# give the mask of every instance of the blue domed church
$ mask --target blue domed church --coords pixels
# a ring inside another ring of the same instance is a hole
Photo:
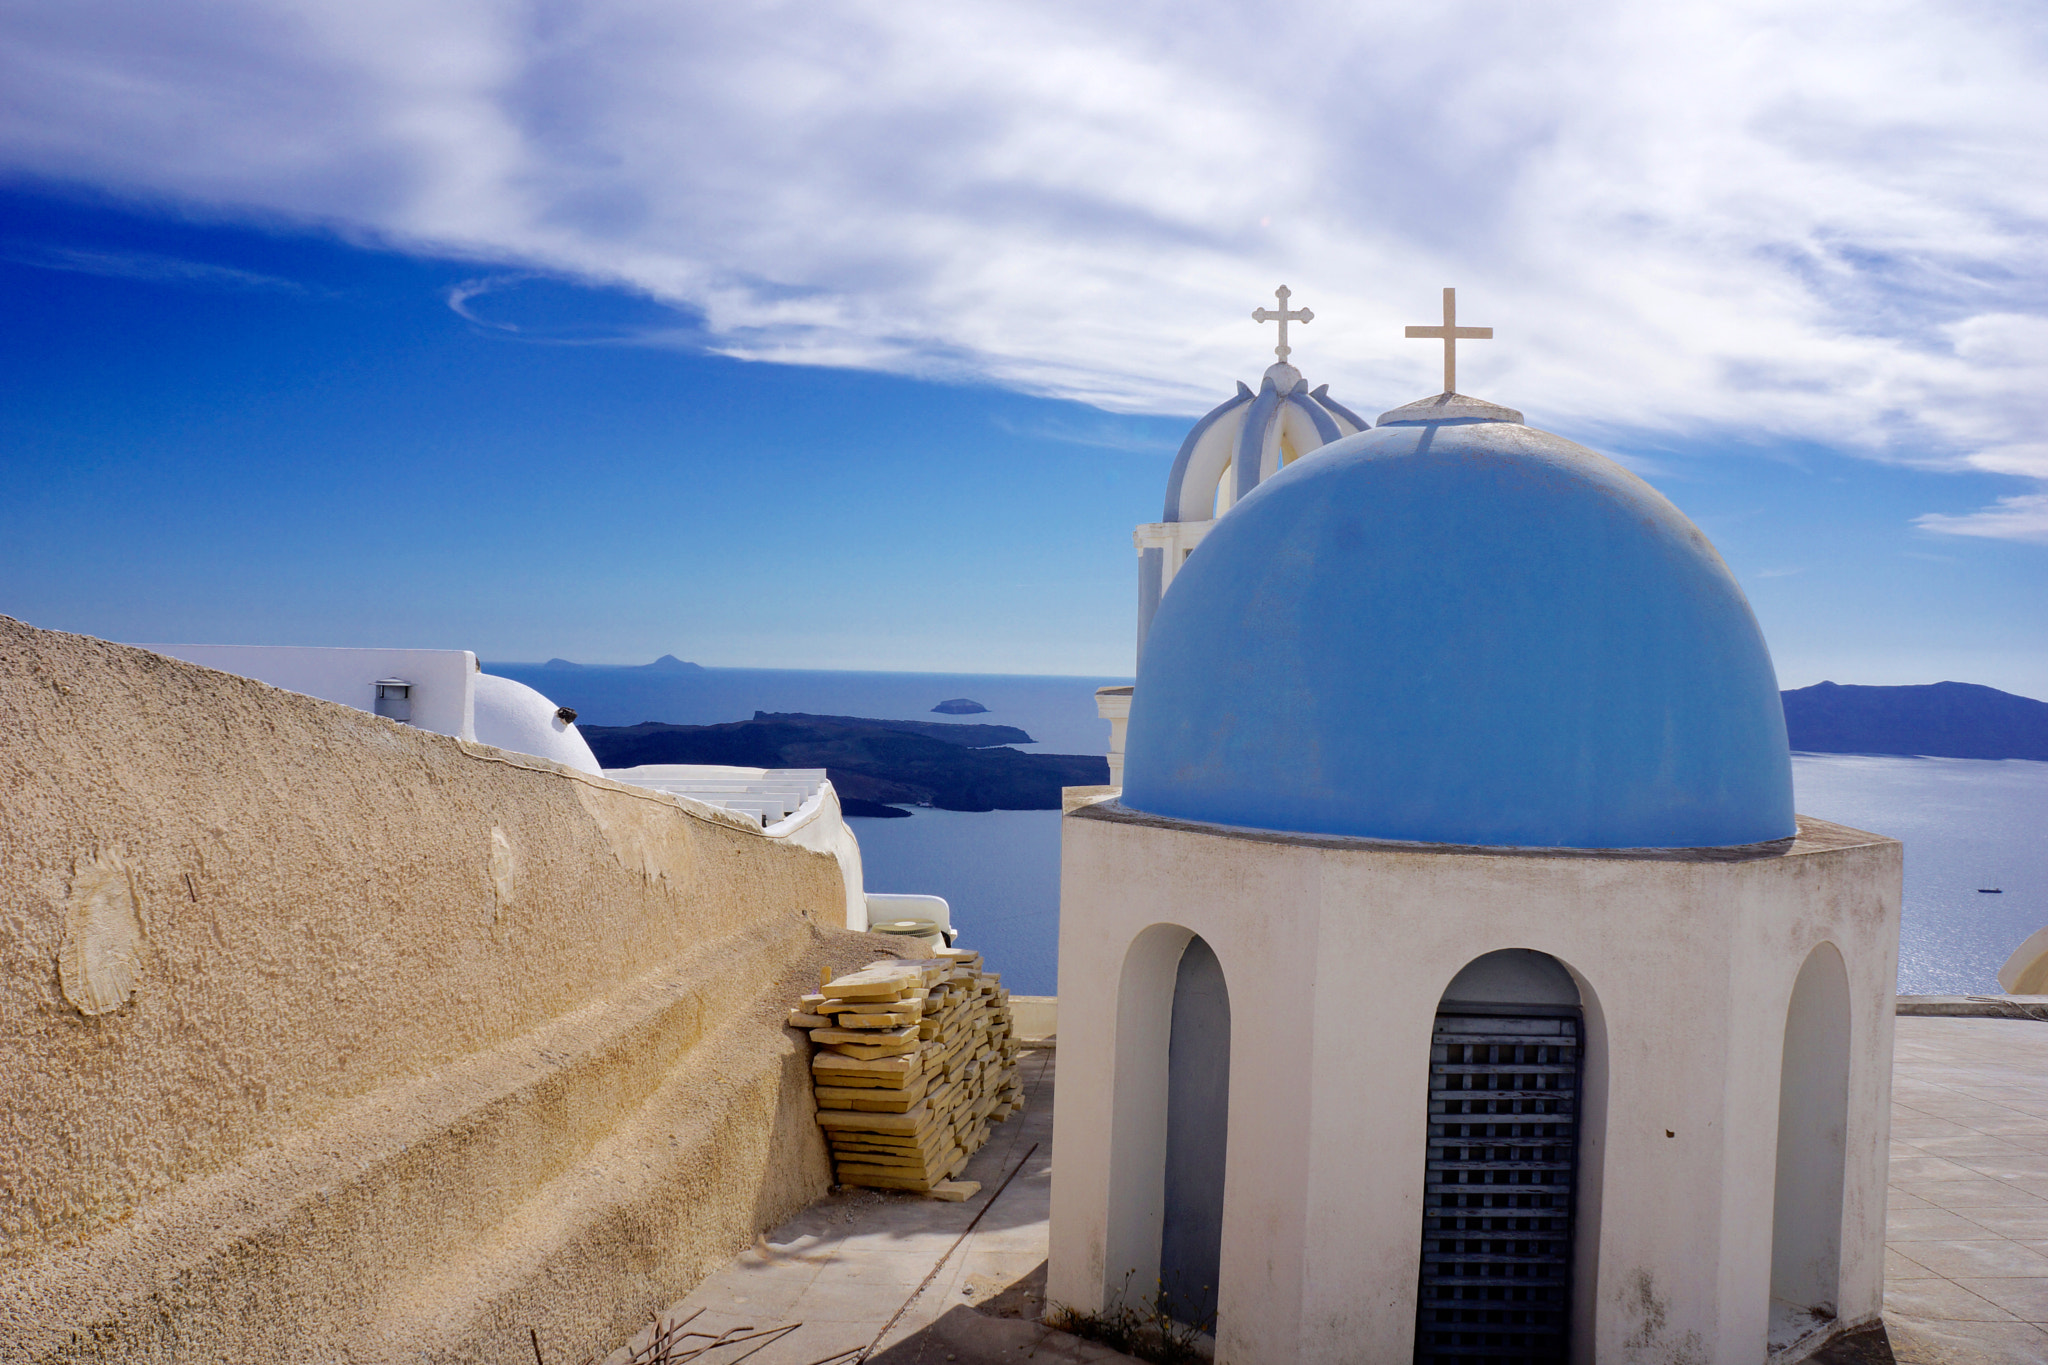
[[[1218,1365],[1366,1362],[1792,1362],[1879,1319],[1901,853],[1896,841],[1795,815],[1784,721],[1769,651],[1736,579],[1700,530],[1647,483],[1593,450],[1526,425],[1520,412],[1455,391],[1457,324],[1448,289],[1443,325],[1408,330],[1445,341],[1445,391],[1289,452],[1234,487],[1161,586],[1141,560],[1141,648],[1116,791],[1070,809],[1063,824],[1059,1084],[1049,1298],[1080,1308],[1155,1306],[1214,1337]],[[1185,444],[1168,498],[1174,509],[1214,415]]]

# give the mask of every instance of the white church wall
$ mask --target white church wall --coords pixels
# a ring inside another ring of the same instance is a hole
[[[1406,1359],[1412,1348],[1419,1260],[1430,1036],[1438,999],[1461,967],[1489,950],[1526,947],[1558,958],[1581,984],[1588,1034],[1574,1334],[1576,1360],[1692,1357],[1754,1365],[1766,1348],[1781,1063],[1788,1007],[1799,968],[1819,941],[1834,942],[1848,966],[1852,1039],[1839,1324],[1869,1322],[1880,1310],[1885,1123],[1899,866],[1895,842],[1809,821],[1789,852],[1745,859],[1711,855],[1566,855],[1406,847],[1198,826],[1093,805],[1066,819],[1061,935],[1062,1045],[1049,1298],[1094,1308],[1157,1257],[1155,1149],[1163,1123],[1163,1013],[1172,982],[1162,925],[1199,934],[1215,948],[1235,1003],[1218,1358],[1222,1364]]]
[[[1851,1050],[1848,981],[1841,955],[1831,942],[1815,946],[1798,975],[1787,1011],[1781,1068],[1772,1241],[1771,1300],[1773,1342],[1786,1342],[1837,1315],[1846,1158],[1848,1088]]]
[[[384,678],[400,678],[412,683],[410,724],[420,729],[475,741],[473,695],[478,660],[471,651],[452,650],[186,644],[144,644],[138,648],[266,683],[278,688],[368,711],[373,709],[376,682]]]

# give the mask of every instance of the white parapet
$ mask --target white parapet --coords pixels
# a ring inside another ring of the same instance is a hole
[[[869,923],[859,842],[846,823],[825,769],[765,769],[720,765],[643,765],[632,768],[606,770],[603,775],[614,781],[676,797],[680,801],[715,807],[756,825],[765,837],[784,841],[835,857],[840,866],[846,894],[845,928],[864,931]]]
[[[1111,726],[1108,753],[1111,787],[1121,788],[1127,727],[1134,690],[1134,686],[1111,686],[1097,689],[1095,695],[1099,717],[1109,721]]]
[[[186,644],[144,644],[140,648],[305,695],[383,714],[422,729],[474,742],[474,678],[479,670],[475,654],[464,650]],[[380,707],[380,683],[391,697]]]
[[[1133,534],[1134,546],[1141,552],[1148,549],[1163,550],[1161,593],[1167,588],[1187,558],[1216,524],[1214,519],[1198,521],[1150,523],[1138,525]]]
[[[643,765],[633,768],[605,770],[605,776],[615,781],[686,798],[752,816],[767,828],[791,817],[820,794],[827,782],[826,769],[762,769],[716,765]]]

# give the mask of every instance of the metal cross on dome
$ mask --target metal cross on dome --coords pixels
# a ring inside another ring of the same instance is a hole
[[[1493,339],[1492,327],[1457,327],[1456,322],[1455,288],[1446,287],[1443,291],[1443,322],[1441,326],[1407,326],[1405,334],[1407,338],[1441,339],[1444,344],[1444,393],[1449,394],[1456,393],[1456,342],[1460,339]]]
[[[1292,321],[1307,323],[1313,320],[1313,313],[1307,308],[1291,311],[1287,310],[1287,301],[1291,296],[1291,290],[1284,284],[1276,289],[1275,295],[1280,307],[1275,311],[1261,307],[1254,310],[1252,316],[1255,322],[1262,323],[1276,320],[1279,324],[1278,341],[1275,352],[1280,362],[1286,363],[1291,350],[1287,340],[1288,323]]]

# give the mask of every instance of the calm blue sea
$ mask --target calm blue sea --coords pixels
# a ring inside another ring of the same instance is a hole
[[[1896,837],[1907,845],[1899,989],[1907,994],[1995,991],[1995,972],[2016,945],[2048,920],[2048,762],[1796,754],[1793,761],[1798,808],[1804,813]],[[595,725],[633,724],[647,719],[696,725],[743,719],[760,710],[922,719],[938,701],[967,696],[991,708],[987,715],[952,718],[1018,725],[1033,735],[1041,752],[1098,753],[1106,749],[1107,725],[1094,715],[1093,689],[1130,680],[1109,678],[720,669],[662,676],[629,669],[551,670],[520,664],[485,664],[488,671],[528,682]],[[1056,994],[1059,812],[1050,811],[971,813],[920,810],[909,819],[855,821],[870,890],[940,894],[949,900],[964,943],[979,948],[1012,989],[1025,994]]]

